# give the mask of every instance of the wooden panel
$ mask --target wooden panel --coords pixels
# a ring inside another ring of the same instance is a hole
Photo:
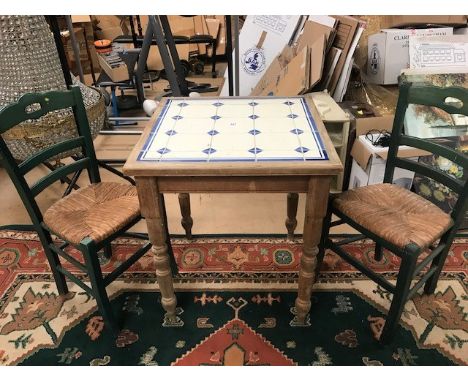
[[[306,192],[308,189],[309,176],[289,176],[279,177],[275,176],[267,177],[215,177],[193,176],[191,177],[158,177],[158,187],[160,192],[177,192],[196,193],[213,192],[220,193],[241,192],[245,193],[256,192]]]

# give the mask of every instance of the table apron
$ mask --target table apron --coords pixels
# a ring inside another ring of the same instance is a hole
[[[233,192],[237,193],[272,192],[287,192],[306,193],[309,188],[309,180],[314,177],[320,178],[324,180],[332,175],[309,175],[307,176],[214,176],[206,177],[202,176],[186,177],[157,177],[158,188],[161,193],[167,193],[171,192],[182,193],[228,193]]]

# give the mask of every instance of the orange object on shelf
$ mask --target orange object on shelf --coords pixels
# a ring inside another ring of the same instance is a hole
[[[110,40],[104,39],[102,40],[96,40],[94,43],[95,48],[98,53],[108,53],[112,51],[112,43]]]

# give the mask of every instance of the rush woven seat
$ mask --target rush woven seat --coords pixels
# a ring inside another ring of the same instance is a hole
[[[89,238],[98,243],[118,231],[135,218],[139,216],[140,211],[136,188],[134,186],[111,182],[102,182],[82,188],[59,200],[44,213],[44,222],[51,230],[73,244],[79,244],[84,238]]]
[[[421,248],[425,248],[441,236],[453,223],[451,217],[436,206],[422,197],[394,184],[385,183],[372,185],[351,190],[342,193],[333,200],[333,206],[358,224],[382,238],[395,245],[402,248],[410,244],[415,244]]]

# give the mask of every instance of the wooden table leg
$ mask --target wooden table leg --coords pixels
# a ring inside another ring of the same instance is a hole
[[[165,317],[169,320],[177,321],[176,308],[177,301],[174,292],[171,268],[166,241],[166,232],[162,201],[162,197],[158,190],[157,179],[148,177],[136,177],[136,181],[142,217],[144,216],[147,224],[149,239],[153,245],[152,250],[154,257],[157,279],[161,295],[161,301],[163,307],[167,313]]]
[[[296,219],[298,204],[298,193],[288,193],[287,198],[287,218],[285,223],[288,233],[287,240],[293,240],[295,228],[297,227],[297,219]]]
[[[182,225],[185,230],[187,239],[191,239],[192,237],[192,232],[193,220],[191,216],[190,199],[190,195],[187,193],[180,193],[178,197],[182,217],[181,222]]]
[[[330,185],[330,178],[317,176],[310,178],[306,201],[303,240],[303,253],[301,259],[299,274],[299,278],[298,295],[295,302],[296,314],[296,319],[298,324],[304,324],[307,315],[311,306],[311,294],[313,285],[315,281],[315,274],[317,263],[318,245],[320,241],[323,219],[326,214]]]

